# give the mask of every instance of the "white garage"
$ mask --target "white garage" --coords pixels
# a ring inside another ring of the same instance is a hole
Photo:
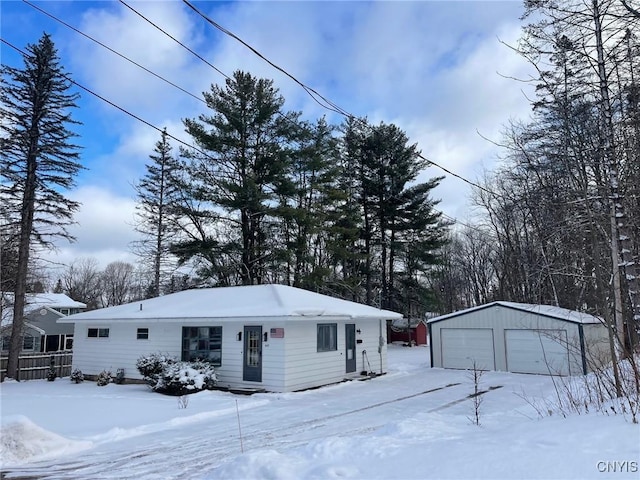
[[[598,317],[587,314],[551,306],[523,304],[510,302],[494,302],[488,304],[453,313],[428,320],[432,367],[459,369],[470,369],[474,367],[485,370],[495,370],[521,373],[563,375],[574,375],[585,374],[606,359],[608,348],[607,328]]]

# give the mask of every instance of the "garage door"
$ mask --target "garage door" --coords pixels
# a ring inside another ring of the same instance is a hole
[[[493,336],[493,329],[460,329],[444,328],[440,330],[441,336],[441,346],[442,364],[444,368],[471,369],[475,361],[477,368],[484,370],[491,370],[495,369],[495,362]]]
[[[570,373],[569,366],[569,356],[567,348],[567,332],[563,330],[505,330],[507,365],[508,371],[518,373],[555,374],[565,375]]]

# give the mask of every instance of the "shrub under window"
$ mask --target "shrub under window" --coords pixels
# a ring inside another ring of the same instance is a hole
[[[317,329],[317,352],[332,351],[337,351],[337,324],[333,324],[318,324]]]

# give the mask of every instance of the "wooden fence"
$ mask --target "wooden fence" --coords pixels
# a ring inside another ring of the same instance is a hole
[[[53,363],[57,377],[70,377],[72,365],[72,351],[68,351],[45,353],[25,353],[20,355],[18,365],[18,379],[23,380],[46,379],[51,364]],[[4,381],[7,371],[8,357],[3,355],[0,359],[0,382]]]

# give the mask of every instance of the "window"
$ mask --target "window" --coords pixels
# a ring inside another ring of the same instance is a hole
[[[29,335],[25,335],[23,338],[23,350],[34,350],[35,343],[34,338],[33,336]]]
[[[64,346],[65,350],[72,350],[73,346],[73,334],[69,334],[65,336],[65,341]]]
[[[61,308],[60,311],[63,315],[68,315],[70,314],[70,310],[66,308]]]
[[[10,336],[3,336],[2,339],[2,350],[9,350],[10,346]]]
[[[318,324],[317,329],[317,352],[333,351],[337,351],[337,324]]]
[[[182,361],[204,360],[218,366],[221,365],[222,327],[183,327],[182,334]]]
[[[91,338],[108,338],[109,336],[109,328],[88,328],[88,337]]]
[[[139,340],[147,340],[149,337],[149,329],[147,328],[138,328],[137,331],[137,337],[135,337]]]

